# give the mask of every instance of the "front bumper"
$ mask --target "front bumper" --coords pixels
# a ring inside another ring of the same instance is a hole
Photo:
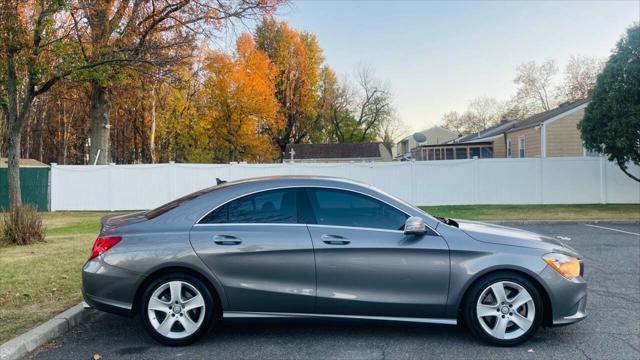
[[[91,307],[99,310],[122,315],[129,316],[133,315],[133,304],[137,286],[141,278],[139,274],[114,266],[108,264],[103,261],[102,256],[89,261],[84,265],[82,273],[82,290],[84,301]]]
[[[567,280],[551,267],[547,266],[540,274],[546,285],[551,304],[552,312],[552,325],[556,326],[572,324],[582,320],[587,316],[586,308],[587,300],[587,285],[582,276],[572,280]]]

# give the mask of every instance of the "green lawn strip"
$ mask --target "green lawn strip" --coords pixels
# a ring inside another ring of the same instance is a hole
[[[28,330],[81,301],[81,269],[90,252],[91,246],[99,230],[99,219],[106,213],[44,213],[44,220],[47,231],[46,242],[25,246],[8,246],[0,247],[0,324],[0,344]]]
[[[547,220],[551,221],[558,220],[579,220],[583,221],[592,220],[640,220],[640,204],[581,204],[577,205],[466,205],[444,206],[421,206],[420,208],[430,214],[455,219],[480,220]]]

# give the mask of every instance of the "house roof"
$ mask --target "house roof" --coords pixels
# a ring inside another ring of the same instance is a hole
[[[454,140],[453,142],[457,143],[476,142],[501,134],[513,128],[517,124],[517,120],[510,120],[501,122],[493,126],[479,132],[461,137]]]
[[[290,159],[290,153],[292,148],[294,151],[294,160],[315,159],[338,159],[369,158],[373,159],[378,158],[382,158],[389,150],[383,142],[375,142],[373,143],[353,143],[331,144],[287,144],[285,151],[285,159]]]
[[[511,129],[507,131],[509,132],[524,129],[536,126],[560,115],[564,113],[575,109],[586,104],[590,101],[590,97],[572,102],[560,104],[559,106],[553,109],[540,113],[534,115],[521,121],[517,122],[515,126]]]
[[[50,166],[46,164],[41,162],[34,159],[25,159],[21,158],[19,161],[19,166],[22,167],[48,167]],[[0,158],[0,168],[7,168],[8,166],[8,158]]]

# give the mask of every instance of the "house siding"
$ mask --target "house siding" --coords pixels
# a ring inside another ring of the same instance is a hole
[[[521,136],[525,136],[525,157],[539,157],[541,154],[541,138],[540,129],[536,127],[532,127],[524,129],[515,131],[507,133],[507,140],[511,138],[512,150],[512,157],[515,158],[519,157],[518,138]]]
[[[504,137],[501,137],[493,141],[493,144],[494,158],[505,158],[506,156],[506,143]]]
[[[584,109],[580,109],[554,121],[546,125],[546,157],[584,156],[583,144],[577,125],[584,115]]]

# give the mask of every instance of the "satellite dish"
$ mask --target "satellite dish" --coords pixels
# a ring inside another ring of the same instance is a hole
[[[422,143],[427,141],[427,137],[422,133],[418,132],[416,133],[414,133],[413,136],[414,140],[418,143]]]

